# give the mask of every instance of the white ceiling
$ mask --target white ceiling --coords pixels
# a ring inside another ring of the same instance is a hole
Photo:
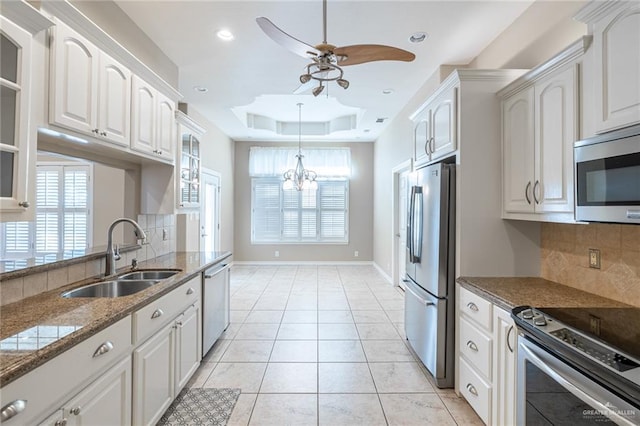
[[[346,91],[332,82],[326,91],[315,99],[311,94],[297,95],[291,94],[299,85],[298,79],[308,61],[283,48],[265,35],[254,19],[263,15],[288,34],[311,45],[322,42],[322,1],[198,1],[116,0],[117,4],[160,48],[179,68],[179,89],[187,103],[194,107],[234,140],[297,141],[297,135],[283,135],[267,130],[247,127],[246,113],[269,117],[276,121],[298,123],[298,102],[302,102],[302,122],[331,121],[347,111],[357,111],[355,128],[324,135],[307,136],[303,140],[374,141],[440,64],[467,64],[530,5],[533,0],[481,1],[364,1],[328,1],[328,42],[339,47],[356,44],[385,44],[413,52],[417,56],[413,62],[380,61],[344,67],[345,77],[351,85]],[[411,44],[407,38],[416,31],[428,32],[429,38],[421,44]],[[220,29],[230,30],[236,38],[229,42],[221,41],[215,34]],[[196,85],[208,88],[206,93],[196,92]],[[382,94],[383,89],[393,89],[393,94]],[[376,123],[377,118],[385,118],[384,123]]]

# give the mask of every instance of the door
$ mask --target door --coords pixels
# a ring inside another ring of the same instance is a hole
[[[416,195],[414,203],[414,237],[417,228],[418,237],[413,239],[416,272],[413,278],[416,283],[436,297],[447,297],[447,276],[448,232],[449,170],[443,163],[438,163],[418,170],[417,175],[417,185],[414,191]]]
[[[219,231],[220,227],[219,223],[220,211],[220,175],[215,172],[203,170],[201,174],[201,180],[200,227],[200,250],[204,252],[211,252],[219,250]]]

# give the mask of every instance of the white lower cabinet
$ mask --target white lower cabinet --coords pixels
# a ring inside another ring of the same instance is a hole
[[[174,323],[170,323],[145,343],[135,350],[133,354],[134,375],[133,396],[133,423],[137,425],[155,424],[174,399],[175,327]]]
[[[489,301],[463,288],[458,287],[458,308],[459,312],[458,337],[458,389],[486,425],[515,425],[515,385],[516,365],[515,342],[516,333],[509,312],[494,305]],[[485,312],[492,316],[478,315]]]
[[[140,425],[156,424],[160,418],[198,367],[200,363],[201,330],[200,321],[200,300],[201,278],[198,276],[159,299],[134,313],[134,341],[143,342],[133,350],[133,424]]]
[[[56,418],[51,422],[45,421],[45,424],[58,426],[85,425],[131,425],[131,365],[130,358],[127,357],[108,371],[64,405],[62,410],[57,411],[56,416],[62,415],[62,418]]]

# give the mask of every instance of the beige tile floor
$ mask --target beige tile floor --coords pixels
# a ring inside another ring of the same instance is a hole
[[[327,265],[283,266],[242,266],[233,266],[231,274],[231,325],[203,361],[190,383],[191,387],[223,387],[240,388],[242,392],[232,414],[229,425],[463,425],[482,425],[481,421],[467,403],[450,389],[442,390],[435,387],[431,378],[406,345],[404,337],[403,293],[389,285],[372,266],[331,266]]]

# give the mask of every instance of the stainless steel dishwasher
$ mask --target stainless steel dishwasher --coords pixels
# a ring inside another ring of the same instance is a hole
[[[226,264],[218,264],[205,271],[203,276],[202,307],[202,356],[204,357],[224,331],[228,327],[230,320],[230,266]]]

